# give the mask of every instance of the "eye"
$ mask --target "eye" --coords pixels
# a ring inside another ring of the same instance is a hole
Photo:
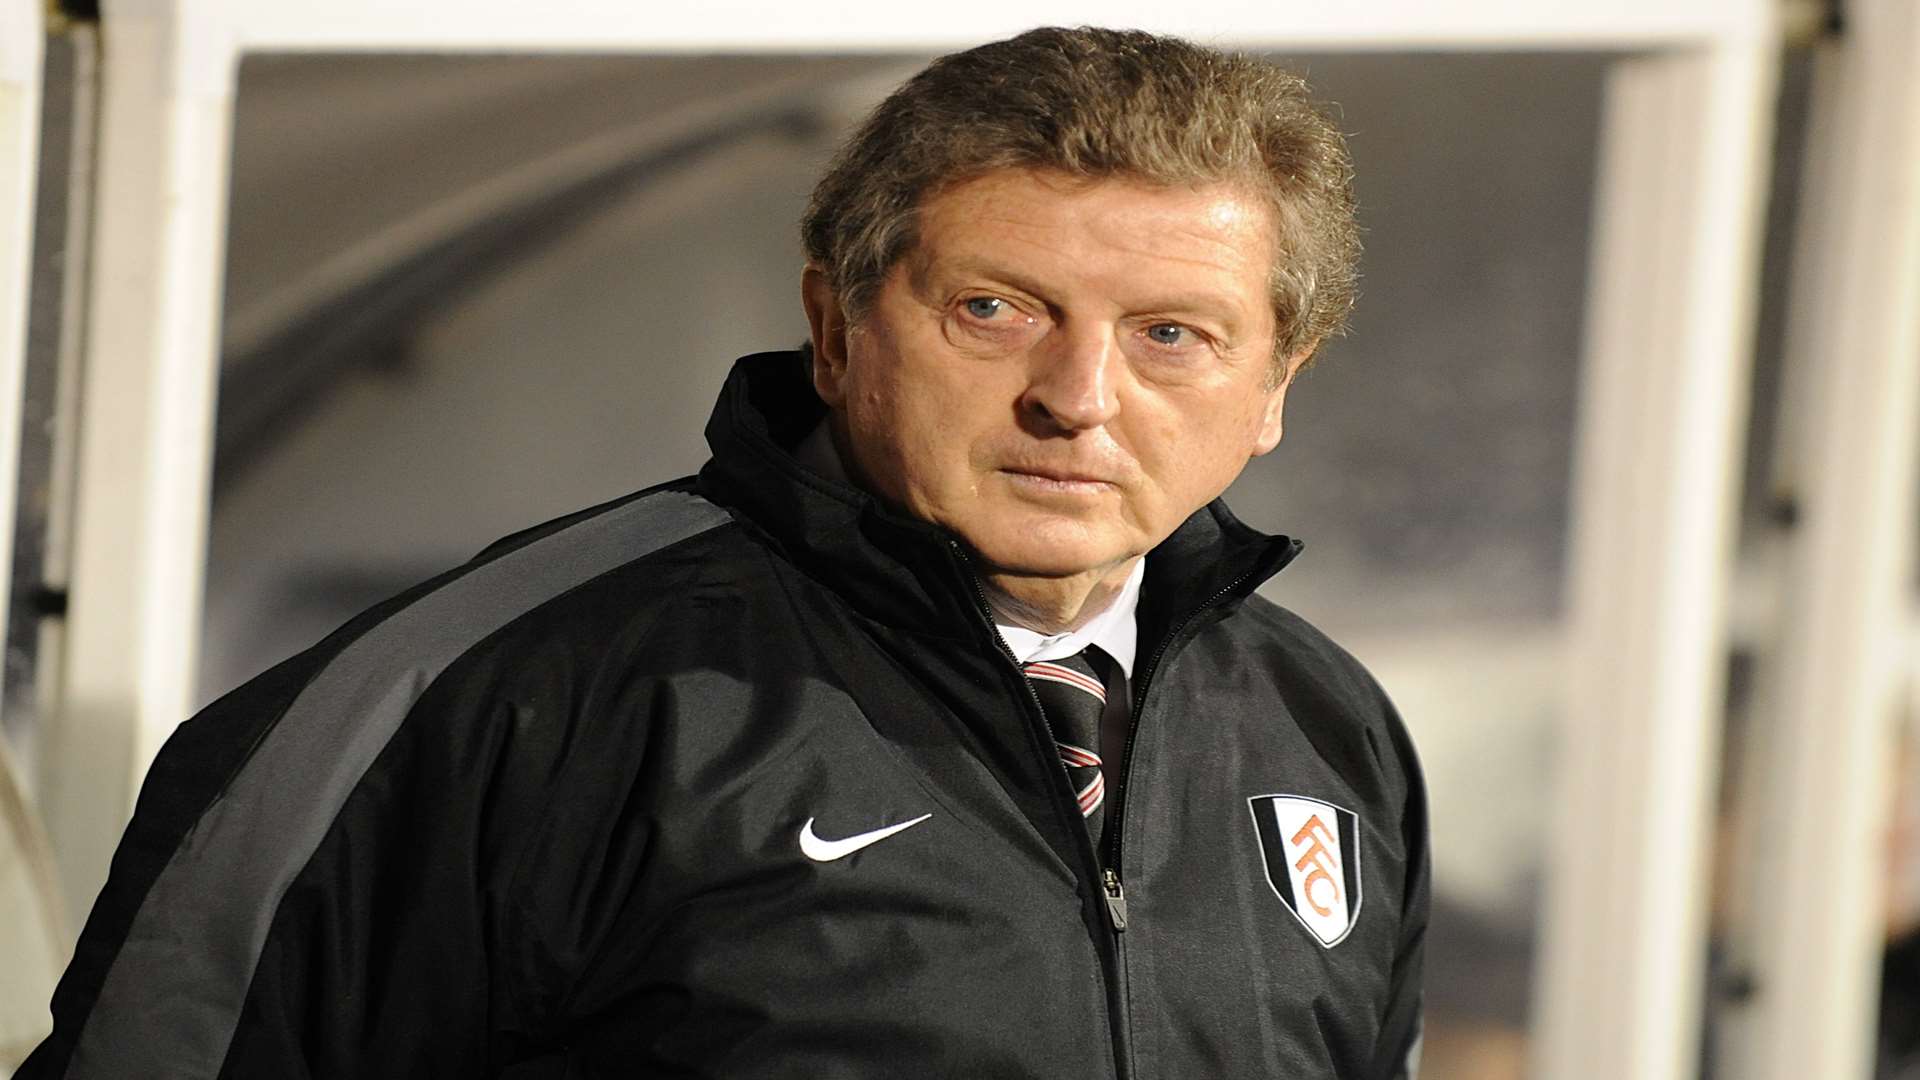
[[[1045,317],[1035,314],[1035,307],[1028,302],[987,293],[969,296],[961,295],[948,303],[941,320],[946,332],[955,343],[971,349],[1007,350],[1022,347],[1044,331]]]
[[[1193,335],[1186,327],[1172,323],[1160,323],[1147,328],[1146,335],[1156,344],[1171,347],[1177,347],[1189,343]]]

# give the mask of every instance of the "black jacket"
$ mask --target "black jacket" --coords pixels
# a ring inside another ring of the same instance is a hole
[[[1357,663],[1296,617],[1252,595],[1298,548],[1240,525],[1219,502],[1197,513],[1148,557],[1133,685],[1135,726],[1104,852],[1092,850],[1034,698],[996,635],[964,549],[949,535],[803,470],[786,452],[822,415],[794,354],[763,354],[738,364],[708,430],[715,457],[698,475],[528,531],[359,618],[186,722],[159,755],[54,1004],[56,1028],[20,1077],[1141,1077],[1399,1077],[1416,1042],[1428,881],[1424,806],[1412,748],[1389,703]],[[833,842],[916,819],[916,824],[827,862],[803,854],[801,832]]]

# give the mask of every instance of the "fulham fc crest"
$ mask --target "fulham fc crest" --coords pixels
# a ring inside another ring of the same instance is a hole
[[[1263,795],[1248,799],[1256,826],[1267,878],[1278,897],[1324,948],[1336,945],[1349,934],[1362,905],[1356,814],[1318,799],[1291,795]]]

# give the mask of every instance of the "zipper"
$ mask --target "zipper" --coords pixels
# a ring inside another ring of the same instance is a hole
[[[1116,933],[1124,932],[1127,924],[1127,911],[1124,891],[1118,875],[1114,869],[1108,868],[1103,871],[1103,884],[1110,920]]]
[[[1093,843],[1081,845],[1095,874],[1090,878],[1101,890],[1113,935],[1105,942],[1095,942],[1096,952],[1102,965],[1108,994],[1109,1024],[1117,1076],[1124,1080],[1133,1074],[1127,1033],[1129,1025],[1126,1004],[1122,999],[1117,937],[1126,927],[1126,901],[1118,875],[1113,869],[1102,870]],[[1016,672],[1021,672],[1018,659],[994,627],[991,604],[963,547],[957,540],[947,540],[948,546],[971,586],[980,613],[999,651]],[[1046,724],[1049,737],[1055,736],[1043,705],[1022,672],[1020,682],[1025,689],[1028,702]],[[1063,783],[1055,786],[1065,799],[1071,796]]]
[[[1124,1078],[1131,1074],[1130,1054],[1123,1031],[1127,1021],[1126,1003],[1120,999],[1119,939],[1128,926],[1127,901],[1121,876],[1122,822],[1128,787],[1127,780],[1150,680],[1173,645],[1200,616],[1241,588],[1255,573],[1249,569],[1189,611],[1164,637],[1134,683],[1127,735],[1122,756],[1117,797],[1108,810],[1106,846],[1108,857],[1103,865],[1091,843],[1084,850],[1093,853],[1093,863],[1113,936],[1106,949],[1096,948],[1106,970],[1109,997],[1110,1025],[1118,1075]],[[1018,671],[1020,662],[994,628],[991,604],[963,546],[951,538],[946,542],[972,589],[978,609],[1002,656]],[[1045,721],[1045,709],[1024,676],[1021,680],[1031,705]],[[1046,721],[1049,735],[1053,735],[1050,721]]]

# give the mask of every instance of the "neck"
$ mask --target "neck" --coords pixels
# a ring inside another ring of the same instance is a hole
[[[1077,630],[1112,605],[1122,591],[1138,556],[1109,569],[1066,577],[1035,577],[1003,572],[988,572],[981,579],[997,621],[1048,635]]]

